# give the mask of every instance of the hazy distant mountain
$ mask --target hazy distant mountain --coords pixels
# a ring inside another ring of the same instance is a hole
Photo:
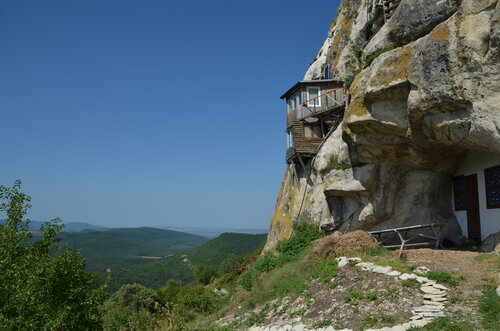
[[[80,222],[68,222],[70,223],[65,223],[65,225],[62,231],[80,231],[90,229],[105,229],[105,227],[88,223]]]
[[[160,227],[158,228],[166,229],[194,234],[202,236],[209,238],[215,238],[224,233],[233,233],[254,234],[264,234],[269,231],[266,229],[255,229],[223,228],[214,228],[192,227]]]
[[[104,227],[88,223],[80,222],[67,222],[69,223],[64,223],[65,226],[63,227],[62,231],[80,231],[88,229],[104,229]],[[31,220],[29,224],[29,230],[34,231],[39,231],[43,223],[39,221]],[[5,220],[1,219],[0,224]]]

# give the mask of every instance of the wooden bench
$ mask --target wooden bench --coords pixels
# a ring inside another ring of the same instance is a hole
[[[409,243],[410,241],[414,241],[417,239],[429,239],[435,241],[435,248],[440,248],[440,241],[438,233],[438,228],[442,227],[442,224],[427,224],[381,230],[368,232],[376,241],[379,244],[387,248],[398,248],[402,250],[409,247],[430,246],[433,244],[429,241],[415,242]],[[399,238],[401,244],[393,245],[387,245],[386,242],[395,238]],[[422,232],[427,229],[431,229],[434,235],[429,235]]]

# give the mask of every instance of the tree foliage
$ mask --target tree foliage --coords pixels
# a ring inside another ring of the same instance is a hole
[[[93,330],[102,328],[99,306],[102,301],[102,288],[94,289],[90,286],[94,278],[92,274],[85,272],[85,260],[68,247],[61,247],[56,244],[56,236],[62,227],[60,219],[55,219],[42,225],[40,240],[34,241],[28,229],[29,220],[22,220],[30,207],[30,196],[20,192],[21,182],[16,180],[12,188],[0,186],[0,214],[5,215],[5,220],[0,226],[0,329],[13,330]]]

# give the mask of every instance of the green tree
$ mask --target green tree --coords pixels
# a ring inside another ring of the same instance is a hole
[[[136,323],[144,325],[148,323],[151,318],[150,313],[156,312],[157,300],[155,291],[139,284],[128,284],[123,286],[108,299],[104,304],[104,326],[106,330],[118,330],[124,327],[128,327],[132,324]]]
[[[60,218],[44,223],[41,229],[41,240],[34,241],[28,227],[29,220],[22,220],[31,206],[29,196],[20,192],[21,183],[18,179],[11,188],[0,185],[0,214],[6,218],[0,226],[0,329],[5,330],[94,330],[103,328],[99,307],[103,299],[102,288],[94,289],[91,285],[94,278],[92,274],[85,272],[85,259],[71,250],[68,246],[62,247],[58,246],[56,236],[62,227]]]
[[[201,284],[206,285],[210,284],[217,276],[217,268],[214,266],[205,265],[201,264],[202,265],[197,265],[194,271],[194,274],[196,278]]]

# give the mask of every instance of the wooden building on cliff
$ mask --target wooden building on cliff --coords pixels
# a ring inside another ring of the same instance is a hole
[[[341,121],[343,116],[345,105],[345,93],[342,80],[337,79],[325,79],[321,80],[299,81],[280,97],[286,100],[286,121],[287,143],[286,159],[287,163],[300,163],[304,169],[306,161],[316,155],[318,149],[330,130],[337,127]]]

